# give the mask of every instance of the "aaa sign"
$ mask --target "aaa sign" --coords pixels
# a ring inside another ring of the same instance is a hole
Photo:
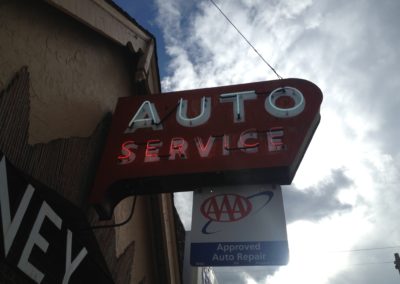
[[[102,212],[109,217],[110,211],[120,199],[128,195],[186,190],[192,190],[200,186],[211,185],[269,183],[290,184],[320,119],[319,110],[322,99],[322,94],[318,87],[308,81],[297,79],[279,80],[214,88],[193,90],[156,95],[121,98],[118,103],[91,197],[92,202],[107,210]]]

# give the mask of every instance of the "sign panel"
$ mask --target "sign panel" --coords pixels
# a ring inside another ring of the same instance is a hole
[[[110,211],[120,199],[128,195],[189,190],[194,190],[200,186],[266,183],[289,184],[292,180],[305,151],[320,120],[319,110],[322,99],[322,94],[319,88],[310,82],[299,79],[285,79],[281,80],[177,92],[147,96],[136,96],[119,99],[108,138],[91,195],[91,203],[103,206],[104,214],[110,216]]]
[[[15,168],[6,159],[0,152],[0,213],[1,217],[0,236],[0,264],[6,262],[17,271],[24,275],[34,283],[50,284],[87,283],[100,283],[111,284],[113,281],[100,252],[95,238],[91,231],[84,215],[73,205],[59,196],[53,191],[47,188],[28,177]]]
[[[190,263],[194,266],[246,266],[269,265],[286,265],[288,261],[288,245],[282,195],[280,186],[254,185],[250,186],[228,187],[219,187],[212,191],[194,192],[192,223],[190,255]]]

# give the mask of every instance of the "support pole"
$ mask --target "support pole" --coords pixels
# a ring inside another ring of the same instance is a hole
[[[399,253],[396,253],[394,254],[395,258],[394,265],[395,263],[395,270],[396,268],[399,272],[400,274],[400,260]]]

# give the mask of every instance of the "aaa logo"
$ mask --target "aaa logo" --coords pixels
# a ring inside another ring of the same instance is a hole
[[[244,218],[251,212],[252,206],[251,202],[245,197],[235,194],[221,194],[214,196],[210,197],[204,201],[201,207],[201,212],[203,216],[210,220],[221,222],[234,222]]]
[[[247,197],[237,194],[220,194],[214,195],[208,198],[201,204],[200,209],[201,213],[208,221],[202,229],[202,234],[212,234],[217,232],[209,232],[208,227],[214,222],[222,222],[229,223],[238,221],[243,219],[252,213],[253,214],[259,211],[267,205],[271,200],[273,196],[273,191],[265,191]],[[252,206],[255,203],[259,206]],[[257,200],[258,202],[253,202]]]

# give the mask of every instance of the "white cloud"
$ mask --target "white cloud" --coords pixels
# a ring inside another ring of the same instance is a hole
[[[179,215],[186,231],[190,231],[191,229],[192,203],[193,205],[193,192],[182,192],[178,193],[174,193],[174,202],[177,209]]]

